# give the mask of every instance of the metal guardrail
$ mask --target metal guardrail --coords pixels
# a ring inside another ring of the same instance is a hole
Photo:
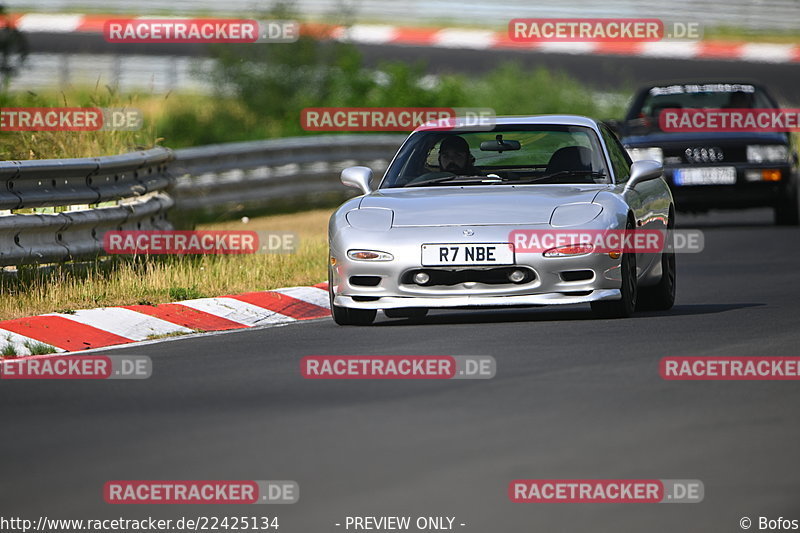
[[[405,135],[324,135],[252,142],[220,144],[172,151],[162,148],[110,157],[12,162],[0,162],[0,210],[9,214],[0,214],[0,266],[57,262],[101,255],[103,232],[111,230],[173,229],[169,218],[224,211],[229,214],[243,210],[314,202],[319,199],[358,193],[344,188],[337,178],[344,167],[359,164],[371,166],[376,173],[383,172]],[[53,207],[61,212],[13,214],[14,210]],[[114,202],[109,206],[96,206],[107,202]]]
[[[166,191],[172,182],[169,172],[169,163],[173,157],[172,151],[162,148],[114,156],[91,158],[0,162],[0,209],[8,214],[0,215],[0,266],[55,262],[96,256],[102,252],[102,236],[105,231],[117,229],[170,229],[165,213],[175,204]],[[13,211],[53,207],[53,213],[21,213]]]
[[[346,196],[348,192],[338,180],[341,169],[358,164],[368,165],[377,173],[384,171],[390,159],[404,139],[404,135],[354,135],[327,135],[205,146],[179,150],[175,152],[176,159],[172,166],[177,181],[173,190],[177,210],[197,212],[226,210],[231,211],[270,206],[280,203],[312,202],[316,199],[333,195]]]

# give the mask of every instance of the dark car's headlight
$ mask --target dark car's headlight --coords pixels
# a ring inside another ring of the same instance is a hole
[[[779,163],[777,162],[784,163],[789,161],[789,151],[787,146],[783,145],[748,145],[746,150],[748,162],[755,163]]]

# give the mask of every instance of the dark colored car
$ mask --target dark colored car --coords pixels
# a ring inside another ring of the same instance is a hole
[[[798,156],[792,145],[792,133],[763,131],[741,132],[666,132],[659,128],[659,117],[665,109],[778,109],[778,104],[762,86],[747,82],[671,82],[646,86],[638,91],[623,122],[614,124],[616,130],[632,159],[654,159],[663,162],[665,179],[672,190],[677,210],[703,212],[713,209],[731,209],[755,207],[774,207],[776,224],[798,225]]]

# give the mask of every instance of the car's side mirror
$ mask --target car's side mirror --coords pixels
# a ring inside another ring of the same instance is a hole
[[[663,166],[660,162],[653,160],[637,160],[631,166],[631,173],[629,178],[625,187],[625,190],[632,189],[637,185],[644,182],[659,178],[663,173]]]
[[[341,182],[347,186],[359,189],[365,194],[369,194],[371,191],[370,183],[373,176],[373,172],[370,168],[362,166],[354,166],[344,169],[341,173]]]

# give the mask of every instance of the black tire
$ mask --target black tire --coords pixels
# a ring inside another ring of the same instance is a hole
[[[424,318],[428,312],[428,308],[397,308],[393,309],[385,309],[384,314],[389,318],[405,318],[413,320],[418,320]]]
[[[378,311],[374,310],[356,309],[333,305],[334,299],[332,285],[332,277],[329,270],[328,288],[331,314],[336,324],[344,326],[351,325],[355,325],[364,326],[372,324],[376,317]]]
[[[675,300],[676,284],[676,258],[672,242],[664,244],[669,248],[662,255],[661,259],[662,263],[662,275],[661,279],[657,285],[649,287],[644,287],[639,290],[637,302],[637,310],[668,310],[672,308]],[[671,237],[671,232],[674,227],[674,214],[671,214],[668,226],[668,231],[667,235]]]
[[[622,280],[621,287],[621,300],[599,301],[591,302],[591,308],[594,314],[599,318],[628,318],[632,316],[636,308],[638,292],[638,284],[636,272],[636,257],[634,253],[623,253],[621,263],[621,276]],[[633,229],[633,224],[629,221],[625,229],[629,231]]]
[[[789,187],[787,191],[786,197],[781,199],[775,207],[775,221],[776,225],[787,226],[795,226],[800,225],[800,200],[798,197],[798,187],[796,178]]]

